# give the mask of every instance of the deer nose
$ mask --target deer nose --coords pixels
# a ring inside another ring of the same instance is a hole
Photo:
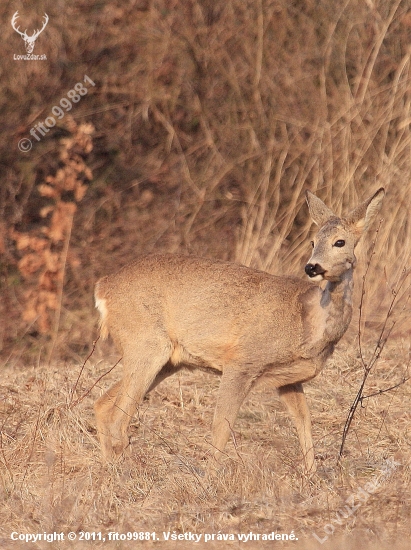
[[[318,263],[314,264],[308,263],[305,267],[305,271],[308,276],[312,278],[313,277],[323,274],[325,271]]]

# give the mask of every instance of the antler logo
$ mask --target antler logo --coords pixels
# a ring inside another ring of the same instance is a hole
[[[28,54],[32,53],[35,45],[35,41],[47,25],[49,18],[47,14],[44,15],[44,20],[42,28],[39,30],[35,30],[31,36],[27,36],[27,28],[24,33],[19,30],[19,27],[16,28],[16,22],[18,18],[18,11],[16,11],[12,19],[11,23],[14,30],[21,35],[25,43],[25,47]]]

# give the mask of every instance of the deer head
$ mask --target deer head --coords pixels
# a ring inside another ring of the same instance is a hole
[[[27,36],[27,28],[24,33],[19,30],[19,27],[16,27],[16,22],[18,18],[18,12],[17,10],[13,16],[11,24],[14,30],[21,35],[25,43],[25,47],[28,54],[32,53],[34,48],[35,42],[38,37],[47,25],[49,19],[47,14],[44,15],[44,20],[42,28],[39,30],[35,30],[31,36]]]

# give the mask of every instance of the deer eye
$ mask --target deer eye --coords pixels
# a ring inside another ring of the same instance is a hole
[[[341,239],[342,240],[338,240],[334,243],[334,247],[335,246],[340,248],[345,246],[345,241]]]

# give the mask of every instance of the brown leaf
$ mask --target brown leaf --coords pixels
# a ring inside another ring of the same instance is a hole
[[[36,272],[41,268],[43,264],[43,260],[42,256],[38,253],[30,253],[23,256],[18,263],[18,267],[20,271],[25,278],[29,277]]]
[[[77,202],[81,201],[84,197],[86,193],[87,189],[87,187],[86,185],[82,185],[80,184],[75,190],[74,194]]]
[[[54,205],[48,205],[50,206],[46,206],[42,208],[41,208],[40,212],[40,216],[44,218],[48,216],[48,214],[54,210]]]
[[[71,227],[72,219],[77,207],[75,203],[71,202],[64,202],[60,201],[57,204],[52,216],[50,227],[48,231],[48,235],[53,242],[58,242],[62,241],[70,228]]]
[[[59,196],[59,194],[56,188],[46,184],[38,184],[37,188],[41,196],[53,198],[55,198]],[[46,177],[46,181],[50,181],[50,179]]]

